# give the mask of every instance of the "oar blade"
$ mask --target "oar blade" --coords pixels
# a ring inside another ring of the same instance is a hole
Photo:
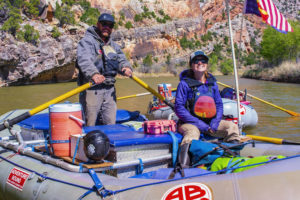
[[[300,114],[292,111],[287,110],[286,112],[293,116],[298,117],[300,117]]]

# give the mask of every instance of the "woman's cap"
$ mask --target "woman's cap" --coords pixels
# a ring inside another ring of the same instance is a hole
[[[192,60],[198,56],[200,56],[206,59],[208,63],[209,59],[208,56],[202,51],[199,50],[194,52],[190,55],[190,67],[192,63]]]

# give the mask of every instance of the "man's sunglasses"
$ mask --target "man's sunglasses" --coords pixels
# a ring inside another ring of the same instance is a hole
[[[206,64],[208,63],[208,60],[203,58],[197,58],[192,61],[193,64],[198,64],[201,60],[201,63]]]
[[[114,23],[102,21],[100,22],[103,27],[108,27],[112,29],[114,27]]]

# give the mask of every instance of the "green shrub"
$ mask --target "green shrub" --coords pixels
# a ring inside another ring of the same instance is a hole
[[[146,66],[151,67],[153,63],[152,59],[152,55],[150,54],[148,54],[143,60],[143,64]]]
[[[11,7],[9,13],[9,17],[3,24],[1,29],[10,33],[15,36],[17,31],[19,30],[20,26],[21,22],[22,24],[22,19],[20,14],[20,10],[18,8],[14,7]]]
[[[227,44],[228,44],[228,40],[229,40],[228,36],[224,36],[224,43]]]
[[[16,36],[18,40],[25,41],[36,45],[38,42],[39,37],[39,33],[38,31],[34,29],[34,27],[28,24],[27,23],[24,27],[24,31],[21,30],[17,32]]]
[[[161,9],[158,11],[160,15],[164,16],[165,14],[163,10]]]
[[[71,25],[75,24],[74,12],[70,10],[70,6],[68,5],[66,5],[60,6],[57,1],[56,4],[55,17],[59,20],[60,24],[58,25],[62,26],[66,24],[71,24]]]
[[[150,9],[146,6],[144,6],[143,9],[146,14],[149,10]]]
[[[125,14],[122,12],[118,13],[120,14],[120,20],[125,20]]]
[[[62,0],[62,3],[70,6],[74,5],[75,1],[76,0]]]
[[[29,1],[24,1],[24,5],[23,10],[26,15],[32,18],[35,17],[37,17],[39,13],[38,6],[40,2],[40,0],[31,0],[28,2]]]
[[[133,27],[132,23],[130,21],[126,22],[125,27],[125,28],[129,29]]]
[[[187,39],[185,35],[184,37],[179,40],[180,44],[180,46],[184,49],[193,49],[195,48],[195,44],[196,44],[194,40],[195,39],[189,40]]]
[[[93,25],[97,24],[99,15],[100,15],[100,13],[97,8],[88,8],[80,18],[80,21],[87,23],[89,25]]]
[[[231,59],[227,59],[223,62],[222,62],[220,67],[221,71],[224,75],[228,75],[232,73],[233,71],[233,63]]]
[[[143,18],[142,17],[140,14],[136,14],[134,17],[134,21],[137,22],[142,21]]]
[[[214,47],[213,52],[218,56],[222,55],[221,54],[221,50],[222,52],[223,48],[221,44],[215,44]]]
[[[201,36],[201,40],[204,42],[211,41],[213,40],[212,35],[212,34],[209,30],[207,33]]]
[[[217,70],[218,60],[218,56],[214,53],[213,53],[208,57],[210,57],[209,62],[209,69],[212,73],[213,72]]]
[[[171,62],[171,55],[169,53],[167,56],[166,64],[168,64],[168,66]]]
[[[85,0],[82,0],[77,3],[85,10],[85,11],[89,9],[90,7],[91,9],[91,5],[90,2],[89,2]]]
[[[22,0],[12,0],[14,1],[10,0],[5,2],[8,2],[10,4],[12,4],[10,5],[16,8],[20,8],[18,9],[22,8],[23,4],[24,6],[24,1]]]
[[[39,38],[39,33],[38,31],[34,29],[34,27],[27,24],[27,25],[24,26],[25,31],[24,32],[24,37],[25,41],[35,44],[36,44]]]
[[[271,63],[276,65],[281,63],[282,61],[287,60],[295,60],[299,54],[300,52],[300,22],[298,21],[289,21],[289,22],[293,28],[294,32],[290,32],[286,34],[283,34],[277,31],[273,28],[269,26],[264,30],[261,44],[261,48],[260,55]]]
[[[52,37],[54,38],[58,38],[61,34],[58,29],[57,27],[54,27],[52,31]]]
[[[154,18],[156,18],[156,14],[152,11],[151,13],[150,11],[151,16]]]
[[[256,63],[256,54],[252,52],[250,53],[248,54],[250,55],[248,55],[243,58],[245,66],[246,65],[251,65]]]

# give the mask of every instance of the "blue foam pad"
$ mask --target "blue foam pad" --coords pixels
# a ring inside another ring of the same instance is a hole
[[[105,133],[109,137],[111,145],[116,147],[123,146],[135,145],[150,144],[156,144],[163,143],[172,144],[172,139],[169,134],[155,135],[145,134],[142,132],[134,131],[136,130],[132,127],[120,124],[116,124],[114,125],[105,125],[88,127],[84,127],[83,130],[86,134],[87,133],[94,130],[99,130]],[[34,115],[29,118],[22,121],[17,125],[31,129],[45,130],[48,131],[49,129],[49,114],[47,113],[40,114]],[[175,134],[178,139],[178,142],[181,142],[183,136],[177,133]]]
[[[120,124],[115,124],[113,125],[101,125],[97,126],[83,127],[83,132],[86,133],[91,132],[89,131],[99,130],[105,133],[106,134],[114,133],[123,132],[135,131],[136,130],[132,127]]]
[[[41,114],[37,114],[30,117],[24,120],[17,124],[25,128],[31,129],[44,130],[49,130],[49,115],[48,113],[45,113]]]
[[[172,144],[172,137],[168,134],[155,135],[145,134],[144,132],[138,131],[134,131],[134,128],[130,127],[126,127],[125,125],[115,124],[117,125],[106,125],[90,127],[85,127],[84,129],[86,133],[93,130],[100,130],[106,134],[110,140],[110,144],[113,146],[117,147],[124,146],[136,145],[149,144],[159,144],[161,143]],[[182,135],[178,133],[175,133],[175,135],[178,139],[178,142],[181,142],[182,139]]]
[[[24,120],[17,124],[19,125],[26,128],[32,129],[45,130],[49,130],[49,113],[44,113],[40,114],[37,114],[30,117]],[[119,109],[118,111],[117,109],[116,123],[122,123],[126,121],[132,120],[139,121],[143,121],[146,119],[137,111],[132,112],[130,111]]]

